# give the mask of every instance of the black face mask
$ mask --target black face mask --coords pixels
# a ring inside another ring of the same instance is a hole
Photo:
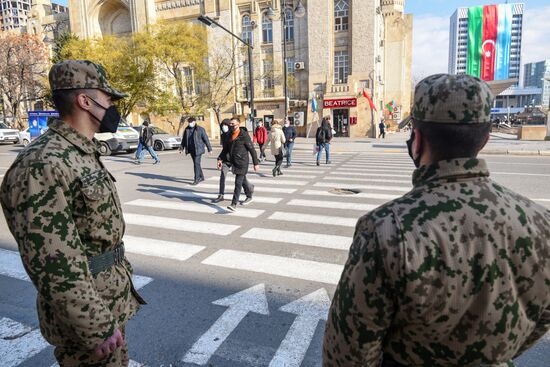
[[[230,130],[233,132],[238,131],[236,130],[240,127],[238,126],[232,126],[231,125]]]
[[[407,146],[409,155],[413,161],[416,168],[419,168],[420,166],[420,162],[421,158],[420,154],[416,159],[413,158],[412,149],[412,144],[414,140],[415,136],[414,129],[411,134],[410,139],[406,141]]]
[[[121,119],[121,115],[119,113],[115,105],[106,108],[90,97],[88,96],[96,105],[106,111],[104,116],[101,121],[94,115],[88,111],[90,115],[100,122],[99,133],[116,133]]]

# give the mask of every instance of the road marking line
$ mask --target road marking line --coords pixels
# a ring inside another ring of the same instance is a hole
[[[342,250],[349,250],[352,241],[351,237],[304,232],[300,232],[262,228],[252,228],[240,237],[245,238],[265,241],[269,241],[289,243],[299,245],[324,248]]]
[[[550,199],[532,199],[533,201],[546,202],[550,202]]]
[[[299,189],[274,187],[256,186],[255,184],[254,190],[255,194],[256,192],[275,193],[282,193],[291,194],[297,191]],[[217,184],[207,184],[201,183],[199,188],[219,189],[219,185]],[[232,191],[233,187],[229,187],[226,185],[226,191]],[[256,200],[256,196],[254,196],[255,201]],[[231,190],[227,190],[228,188]]]
[[[193,199],[201,199],[199,200],[208,199],[216,199],[218,196],[218,194],[212,193],[207,193],[191,191],[162,190],[159,192],[166,194],[163,196],[171,197],[175,196]],[[274,197],[263,197],[254,195],[254,201],[260,203],[276,204],[283,200],[282,198]],[[231,194],[225,194],[224,199],[227,200],[231,200],[233,195]],[[241,194],[241,199],[245,197],[245,193]],[[206,185],[203,186],[206,187]]]
[[[264,210],[241,208],[236,212],[231,212],[225,208],[212,203],[184,202],[163,201],[142,199],[137,199],[137,200],[126,202],[125,205],[153,208],[192,212],[214,214],[230,214],[234,216],[249,218],[256,218],[264,213]]]
[[[312,179],[317,177],[319,175],[299,175],[289,174],[287,170],[283,169],[284,178],[291,178],[308,179]],[[251,173],[249,177],[250,178],[270,178],[265,176],[260,176],[260,174],[264,175],[267,173]]]
[[[0,249],[0,275],[6,276],[12,278],[30,282],[30,280],[24,269],[21,259],[20,254],[17,252],[8,250]],[[132,278],[133,283],[136,289],[139,289],[146,285],[150,283],[153,279],[148,277],[137,275],[133,275]]]
[[[343,195],[332,193],[327,191],[306,190],[301,194],[311,196],[327,196],[343,198],[342,197],[356,198],[375,199],[388,200],[392,200],[401,197],[401,195],[386,194],[372,193],[360,193],[352,195]]]
[[[411,179],[412,175],[412,174],[402,174],[380,173],[374,173],[375,171],[372,171],[373,173],[349,172],[341,170],[338,170],[334,172],[330,172],[330,175],[340,175],[338,176],[347,175],[357,176],[376,177],[392,177],[407,178]],[[332,179],[332,177],[328,177],[328,179]],[[379,171],[382,172],[388,172],[386,171]]]
[[[372,168],[338,168],[337,171],[345,171],[350,173],[348,174],[352,174],[356,172],[371,172],[392,173],[409,173],[410,176],[414,170],[396,169],[388,167],[388,168],[381,167],[376,169]]]
[[[349,184],[347,188],[352,189],[365,189],[370,190],[391,191],[406,192],[410,191],[413,187],[398,186],[390,186],[384,185],[386,186],[370,185],[361,185]],[[341,188],[344,183],[338,182],[319,182],[314,184],[314,186],[319,187],[332,187]]]
[[[358,218],[335,217],[318,215],[284,212],[275,212],[267,219],[276,220],[287,221],[291,222],[310,223],[330,225],[334,225],[350,227],[355,227]]]
[[[359,178],[337,177],[329,177],[328,179],[335,181],[351,181],[367,183],[374,182],[382,183],[386,182],[400,184],[409,184],[412,182],[409,180],[403,180],[383,179],[379,179],[367,177]]]
[[[294,199],[289,201],[287,205],[294,206],[300,206],[320,208],[338,209],[347,210],[370,211],[379,206],[375,205],[357,203],[353,203],[332,201],[324,201],[308,200]]]
[[[264,178],[257,178],[247,179],[254,185],[259,185],[263,184],[274,185],[280,185],[301,186],[305,185],[310,181],[293,181],[276,179],[272,177],[268,177]],[[234,183],[235,177],[229,177],[225,180],[228,182]],[[219,177],[211,177],[206,180],[210,181],[215,180],[219,180]]]
[[[414,164],[389,163],[385,162],[384,162],[376,162],[378,163],[352,164],[345,164],[340,167],[345,168],[376,168],[387,167],[394,168],[392,167],[401,168],[414,168]]]
[[[33,329],[9,318],[0,318],[0,359],[2,367],[14,367],[19,365],[28,359],[36,355],[49,346],[42,336],[39,329],[31,330]]]
[[[142,255],[151,256],[181,261],[185,261],[205,249],[206,247],[202,246],[158,240],[149,238],[144,238],[125,235],[124,238],[125,250],[128,252]]]
[[[550,177],[550,174],[535,174],[529,173],[511,172],[490,172],[491,175],[509,175],[528,176],[533,176],[546,177]]]
[[[203,261],[202,264],[247,271],[304,280],[336,285],[339,281],[343,269],[343,265],[332,264],[277,256],[230,250],[220,250],[215,253]]]
[[[188,220],[166,217],[144,215],[129,213],[124,214],[125,221],[129,224],[141,226],[168,229],[177,231],[201,233],[211,234],[223,236],[229,235],[239,228],[241,226],[201,221]]]

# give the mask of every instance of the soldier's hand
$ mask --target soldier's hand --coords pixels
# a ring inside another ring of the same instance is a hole
[[[95,352],[98,357],[103,358],[107,356],[113,352],[119,347],[124,346],[124,340],[121,333],[119,329],[116,329],[113,335],[106,340],[95,349]]]

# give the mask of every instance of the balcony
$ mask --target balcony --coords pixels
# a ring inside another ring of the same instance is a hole
[[[350,90],[350,88],[348,84],[337,84],[331,86],[331,93],[348,93]]]

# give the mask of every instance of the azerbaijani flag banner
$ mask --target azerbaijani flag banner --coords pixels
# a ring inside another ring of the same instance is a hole
[[[509,67],[512,21],[512,4],[502,4],[500,5],[493,5],[470,7],[468,10],[468,52],[467,73],[487,81],[507,79]]]

